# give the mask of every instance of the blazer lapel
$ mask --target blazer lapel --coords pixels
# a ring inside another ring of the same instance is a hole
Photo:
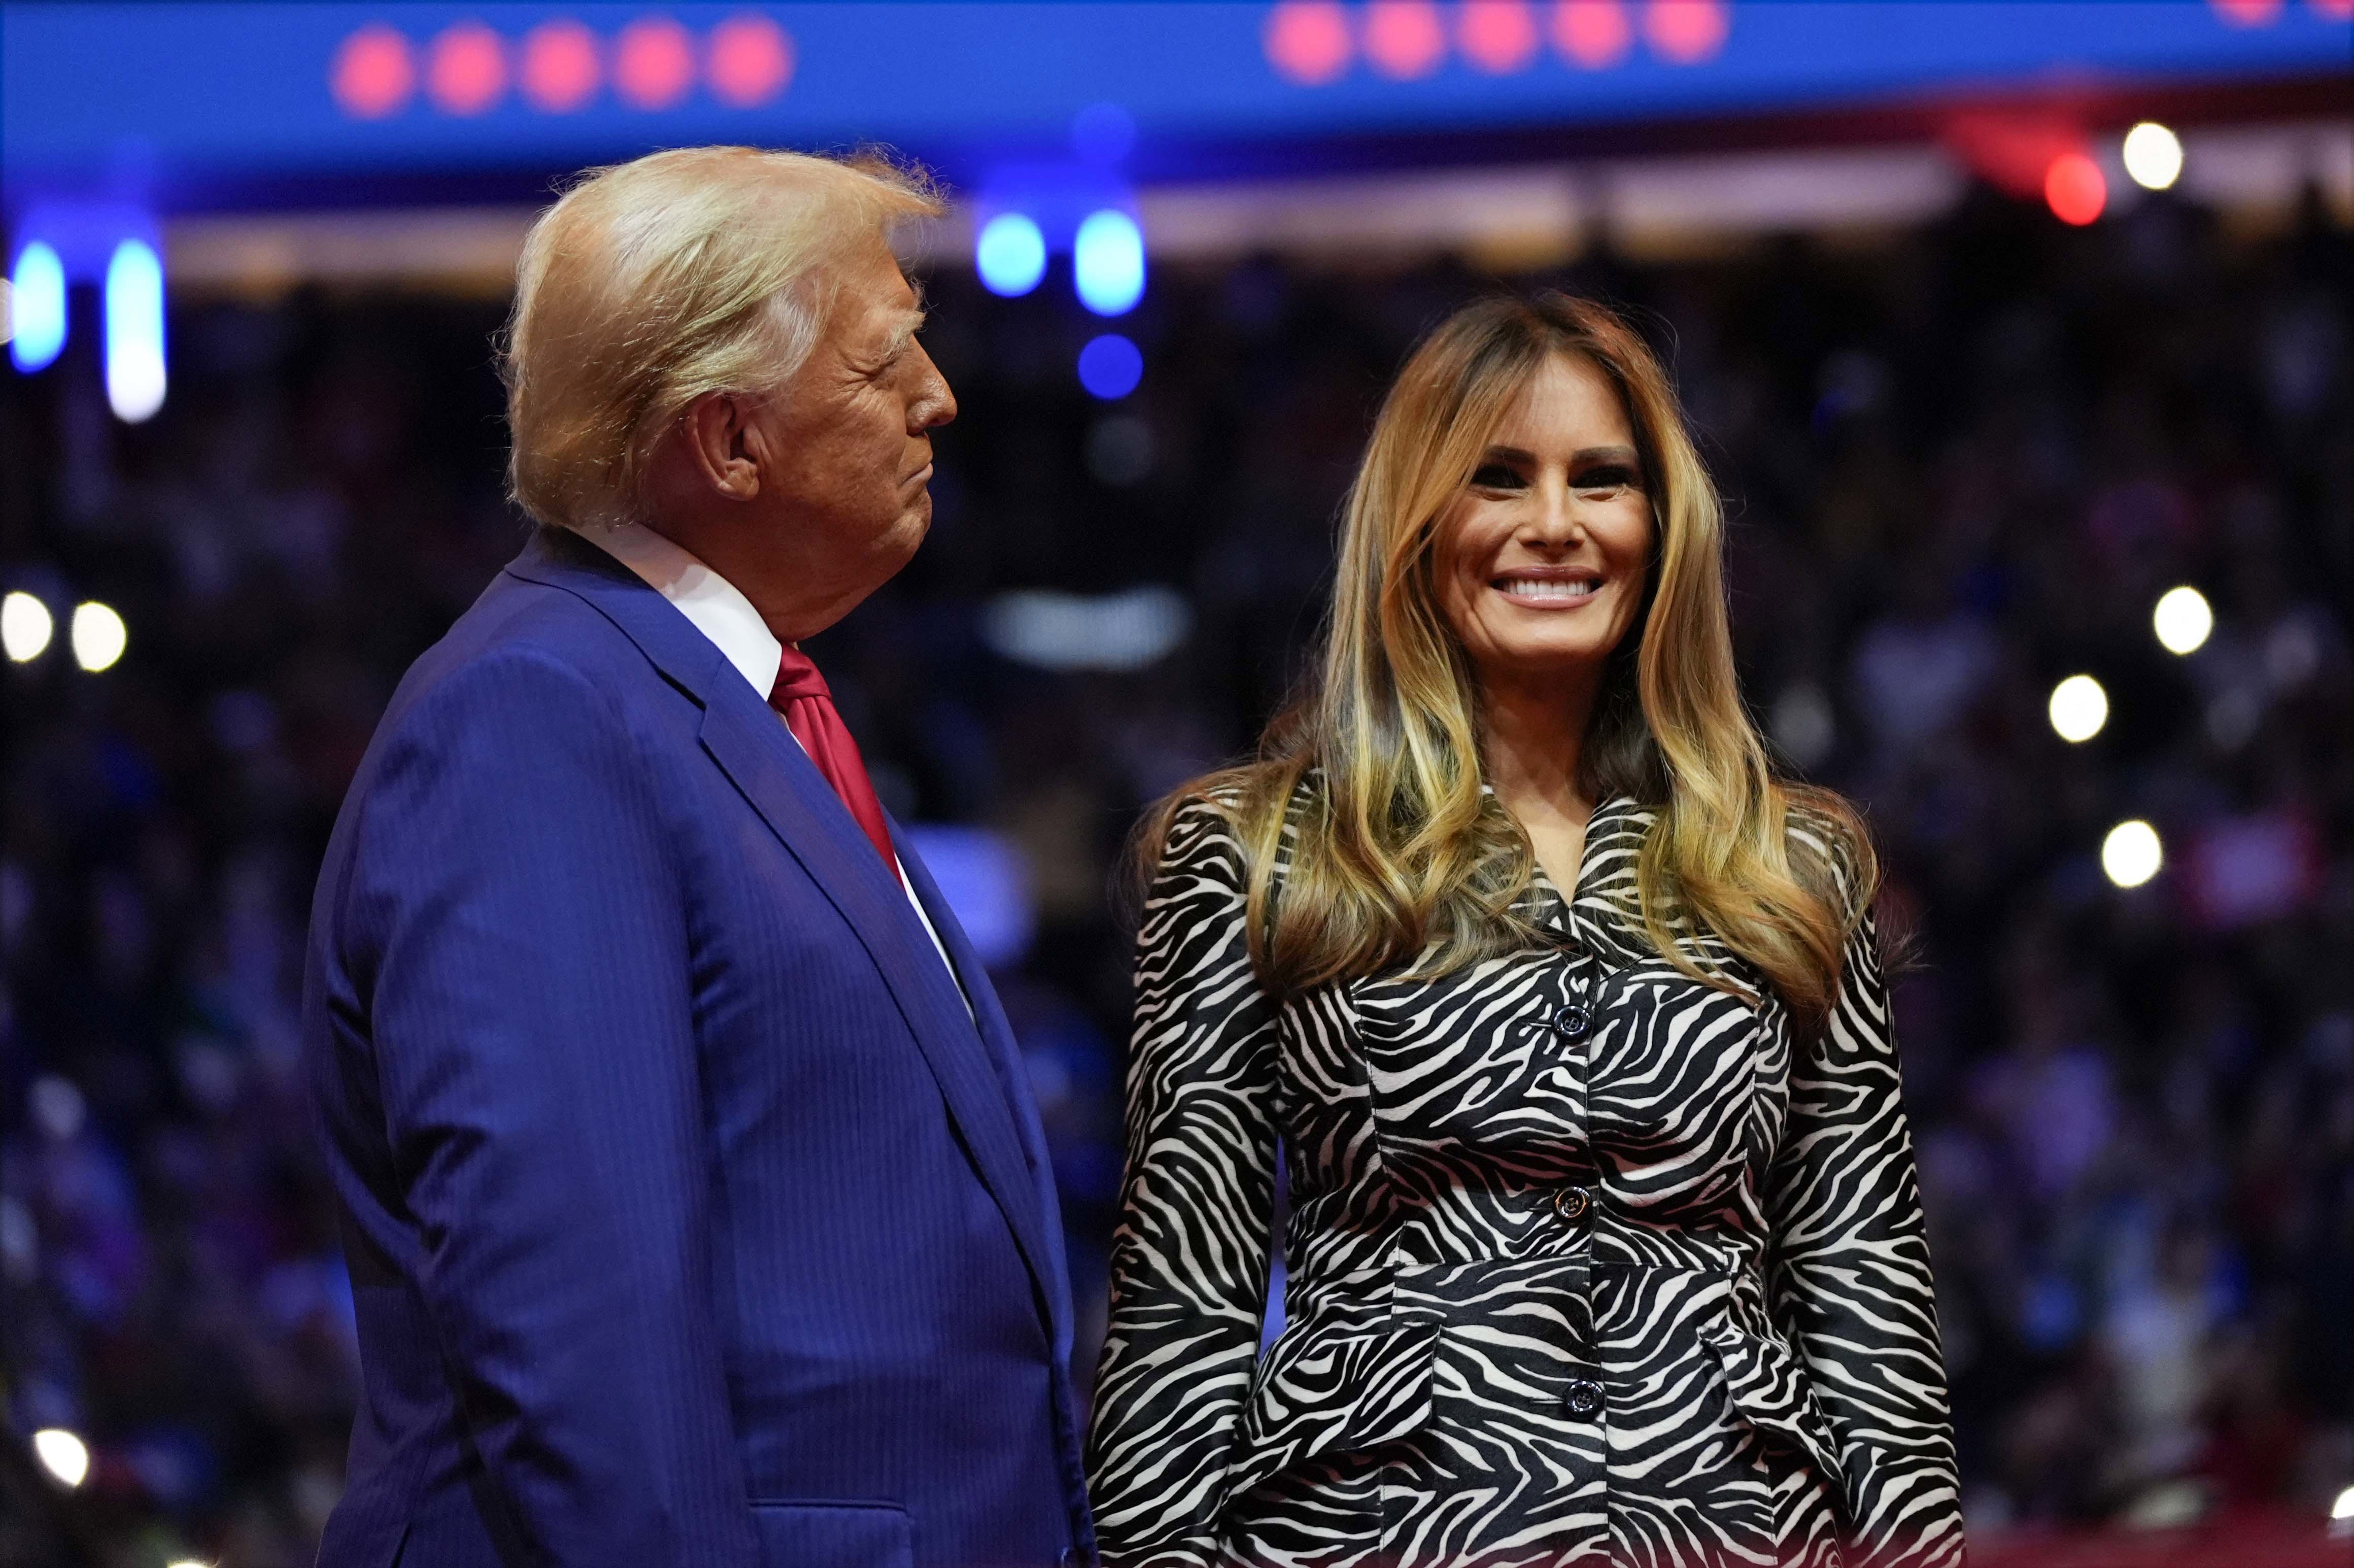
[[[705,749],[858,936],[878,969],[939,1086],[947,1107],[1034,1276],[1053,1333],[1061,1337],[1059,1230],[1049,1232],[1015,1105],[975,1024],[1012,1038],[982,970],[928,877],[903,848],[902,859],[959,967],[973,1006],[970,1014],[898,886],[849,812],[774,713],[698,630],[642,579],[594,545],[564,532],[543,530],[507,569],[511,575],[575,592],[604,614],[638,644],[665,677],[693,696],[704,709],[698,736]]]
[[[903,869],[950,959],[999,1081],[1000,1095],[1015,1130],[1025,1162],[1049,1272],[1040,1280],[1054,1330],[1058,1356],[1068,1358],[1072,1330],[1067,1296],[1067,1268],[1051,1158],[1032,1094],[1021,1049],[982,963],[929,872],[894,822],[894,838]]]
[[[984,1002],[995,1009],[985,980],[967,987],[974,1006],[970,1015],[907,903],[906,896],[830,786],[764,703],[738,680],[738,693],[717,682],[700,730],[704,747],[856,932],[875,961],[926,1059],[983,1180],[1007,1221],[1044,1301],[1054,1301],[1055,1254],[1045,1235],[1035,1185],[1011,1104],[974,1024]]]

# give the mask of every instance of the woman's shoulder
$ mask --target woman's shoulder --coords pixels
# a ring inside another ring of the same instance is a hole
[[[1242,843],[1239,816],[1245,799],[1241,789],[1231,785],[1210,785],[1181,792],[1166,805],[1158,863],[1165,868],[1205,856],[1238,853]]]
[[[1785,844],[1794,867],[1816,867],[1850,921],[1861,917],[1879,886],[1879,863],[1868,829],[1860,811],[1842,796],[1818,786],[1786,784]]]
[[[1278,874],[1286,863],[1300,814],[1314,799],[1318,778],[1311,772],[1287,782],[1271,766],[1262,763],[1225,769],[1191,783],[1170,797],[1160,809],[1152,863],[1157,877],[1172,874],[1211,877],[1239,889],[1247,886],[1255,859],[1270,836],[1266,830],[1274,825],[1272,850]],[[1279,824],[1268,821],[1280,811]]]

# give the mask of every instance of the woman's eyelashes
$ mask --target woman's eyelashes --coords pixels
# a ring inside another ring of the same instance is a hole
[[[1567,478],[1567,488],[1582,494],[1611,495],[1638,486],[1638,476],[1632,468],[1621,463],[1604,463],[1577,471]],[[1492,461],[1481,464],[1471,476],[1471,488],[1490,492],[1519,493],[1531,488],[1532,482],[1531,475],[1514,465]]]

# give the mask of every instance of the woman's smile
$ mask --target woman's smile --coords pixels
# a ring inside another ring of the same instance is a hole
[[[1577,568],[1532,567],[1514,570],[1493,579],[1490,587],[1517,605],[1542,612],[1552,612],[1585,608],[1601,590],[1606,579],[1603,573]]]

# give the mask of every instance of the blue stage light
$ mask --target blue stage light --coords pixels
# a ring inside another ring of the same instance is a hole
[[[32,372],[44,368],[57,358],[66,343],[68,319],[66,280],[59,256],[50,245],[37,240],[25,246],[16,257],[8,304],[11,328],[10,351],[13,363],[20,371]]]
[[[1044,277],[1047,255],[1040,227],[1028,216],[1010,211],[994,216],[981,228],[975,243],[975,264],[982,283],[992,292],[1008,298],[1024,295],[1036,288]]]
[[[1087,391],[1099,399],[1109,401],[1126,397],[1140,384],[1144,366],[1140,349],[1125,335],[1107,333],[1091,340],[1081,350],[1077,363],[1079,379]]]
[[[120,418],[132,423],[143,422],[160,408],[166,394],[164,276],[155,250],[143,240],[125,239],[115,248],[106,271],[103,302],[105,382],[110,405]]]
[[[1099,315],[1115,316],[1134,309],[1143,291],[1145,281],[1145,255],[1142,237],[1136,222],[1124,212],[1107,208],[1091,214],[1078,226],[1074,245],[1075,284],[1080,299],[1088,310]]]

